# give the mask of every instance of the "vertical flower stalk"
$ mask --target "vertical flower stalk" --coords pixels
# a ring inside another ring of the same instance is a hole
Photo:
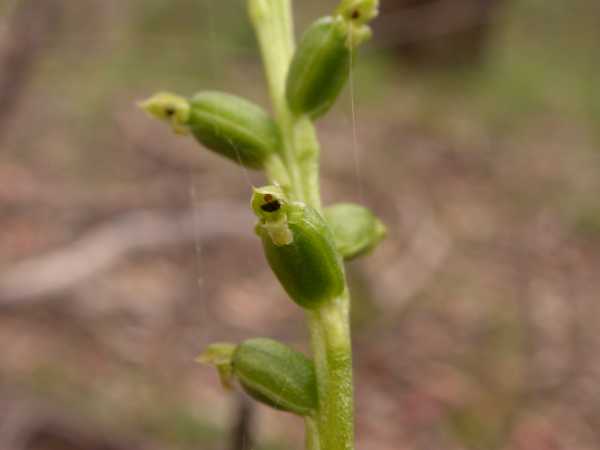
[[[264,171],[271,185],[254,189],[251,205],[258,219],[255,230],[262,242],[266,260],[289,297],[305,311],[311,338],[312,360],[279,342],[263,338],[246,341],[239,344],[221,343],[210,346],[198,360],[215,366],[225,388],[232,388],[236,383],[257,401],[304,418],[307,450],[354,450],[354,418],[350,318],[350,301],[343,262],[368,253],[385,237],[385,227],[372,213],[362,206],[345,203],[322,208],[319,181],[319,146],[314,123],[331,108],[347,81],[355,49],[372,35],[368,24],[377,14],[378,0],[343,0],[333,13],[314,22],[304,33],[296,49],[290,0],[247,0],[249,13],[260,47],[274,115],[242,98],[215,91],[201,92],[191,97],[160,93],[141,103],[141,107],[153,117],[168,123],[177,135],[190,135],[206,148],[246,168]]]
[[[376,15],[378,3],[374,1],[342,2],[335,16],[320,19],[306,31],[298,50],[294,51],[291,5],[289,0],[249,0],[249,11],[261,49],[271,97],[284,142],[284,159],[293,180],[288,192],[291,198],[303,201],[320,212],[321,208],[319,180],[319,147],[312,121],[328,110],[344,85],[350,68],[352,46],[363,41],[368,27],[364,24]],[[354,413],[348,289],[345,285],[339,295],[315,308],[307,309],[315,366],[319,402],[315,418],[306,422],[307,446],[312,449],[329,450],[352,450],[354,446]]]

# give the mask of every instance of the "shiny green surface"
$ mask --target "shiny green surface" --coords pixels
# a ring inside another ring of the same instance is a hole
[[[329,17],[321,18],[312,24],[304,34],[294,55],[288,75],[286,87],[286,94],[290,110],[296,115],[307,114],[313,118],[318,118],[327,112],[335,102],[348,79],[351,61],[351,51],[348,45],[348,24],[339,16],[335,18]]]
[[[196,139],[209,149],[249,168],[258,169],[262,168],[268,157],[280,148],[280,140],[278,128],[275,123],[262,108],[242,98],[229,94],[213,91],[198,93],[190,101],[190,114],[187,124]]]
[[[377,246],[386,235],[386,229],[382,222],[367,208],[357,204],[349,203],[341,203],[325,208],[324,215],[332,231],[337,249],[347,261],[348,260],[367,254]]]
[[[266,257],[271,268],[290,297],[301,307],[310,309],[318,307],[324,303],[337,297],[343,293],[345,281],[341,258],[336,250],[332,234],[323,218],[311,207],[301,204],[291,204],[287,224],[294,238],[290,244],[278,246],[274,244],[269,234],[259,227],[259,233],[262,239]]]
[[[265,338],[257,338],[245,341],[238,346],[233,355],[232,362],[233,372],[246,392],[255,399],[274,408],[295,413],[303,416],[311,414],[318,406],[314,363],[303,354],[279,342]]]

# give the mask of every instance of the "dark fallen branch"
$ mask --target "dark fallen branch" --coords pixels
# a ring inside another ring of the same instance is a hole
[[[480,52],[485,48],[489,33],[495,20],[495,14],[505,0],[387,0],[382,3],[383,12],[377,23],[378,40],[380,45],[401,50],[401,55],[429,59],[436,59],[435,41],[442,39],[444,45],[439,49],[447,58],[466,57],[478,57]]]

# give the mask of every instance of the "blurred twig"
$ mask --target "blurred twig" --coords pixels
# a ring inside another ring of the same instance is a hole
[[[182,212],[160,211],[139,211],[125,214],[93,229],[74,243],[43,256],[25,260],[6,270],[0,274],[0,306],[19,306],[36,302],[62,292],[108,269],[132,252],[143,250],[150,250],[169,245],[175,245],[222,235],[243,235],[245,230],[250,230],[252,221],[250,213],[246,209],[236,204],[204,203]]]
[[[8,26],[7,35],[0,50],[0,66],[2,70],[0,74],[0,119],[0,135],[1,137],[32,75],[35,64],[41,52],[49,43],[49,38],[57,27],[62,8],[62,0],[21,0],[16,6]]]
[[[254,414],[255,410],[254,405],[244,394],[240,393],[237,397],[235,415],[231,431],[231,450],[248,450],[253,448]]]

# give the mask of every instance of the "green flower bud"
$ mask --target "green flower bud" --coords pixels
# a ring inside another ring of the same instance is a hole
[[[326,113],[333,105],[348,79],[351,61],[351,50],[348,44],[349,34],[349,26],[343,18],[339,17],[325,17],[318,20],[311,25],[304,34],[295,53],[290,66],[286,86],[286,94],[289,107],[292,112],[298,115],[306,114],[315,119]]]
[[[386,235],[387,230],[384,224],[366,208],[356,204],[346,203],[342,203],[331,206],[325,209],[324,216],[332,230],[334,237],[337,249],[347,261],[370,252]]]
[[[309,415],[317,408],[318,398],[316,386],[314,363],[304,355],[279,342],[265,338],[258,338],[245,341],[238,345],[221,343],[210,345],[197,361],[215,366],[225,387],[231,388],[232,379],[237,379],[244,390],[257,401],[277,409],[295,413],[304,416]]]
[[[335,247],[334,239],[327,224],[317,211],[309,206],[299,202],[288,202],[278,186],[255,189],[252,201],[252,206],[259,219],[256,229],[257,234],[261,237],[267,261],[278,279],[292,300],[302,307],[310,309],[315,308],[341,295],[344,289],[344,272],[341,258]]]
[[[246,340],[236,348],[232,360],[232,370],[234,375],[248,394],[257,400],[274,408],[294,413],[303,416],[310,415],[317,407],[317,394],[314,365],[312,361],[302,354],[277,341],[264,338]]]
[[[289,107],[293,113],[299,115],[306,114],[315,119],[323,115],[332,107],[348,79],[352,57],[350,52],[371,37],[372,33],[367,23],[378,15],[379,0],[343,0],[336,10],[335,15],[320,18],[307,29],[302,38],[291,62],[286,84],[286,95]]]
[[[280,146],[280,136],[278,127],[266,112],[260,107],[242,98],[221,92],[208,91],[197,94],[190,99],[167,93],[159,93],[139,105],[153,117],[169,122],[177,134],[191,133],[198,141],[211,150],[249,168],[261,169],[269,158]]]

